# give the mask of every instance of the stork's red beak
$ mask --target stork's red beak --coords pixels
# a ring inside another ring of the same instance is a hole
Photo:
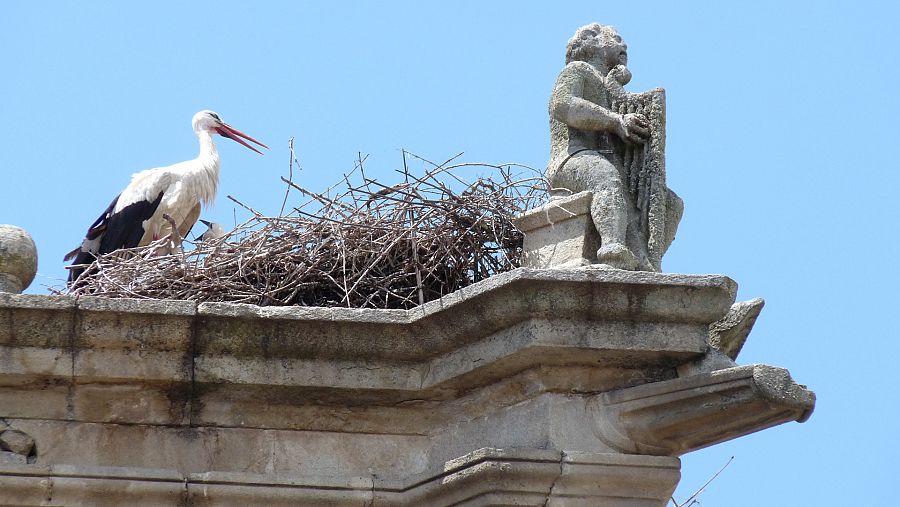
[[[220,126],[215,127],[216,132],[222,136],[233,140],[258,153],[261,154],[263,153],[243,140],[246,139],[264,148],[268,149],[268,146],[260,142],[225,123],[223,121]]]

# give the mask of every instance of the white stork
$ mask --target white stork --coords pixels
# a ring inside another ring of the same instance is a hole
[[[195,239],[200,242],[206,242],[221,238],[226,235],[224,228],[221,224],[200,219],[199,221],[207,226],[207,230]]]
[[[243,140],[246,139],[268,150],[266,145],[241,132],[222,121],[218,114],[205,109],[195,114],[192,120],[193,129],[199,140],[200,150],[197,158],[165,167],[149,169],[133,174],[130,184],[112,201],[108,207],[89,228],[82,245],[67,254],[64,259],[68,261],[74,259],[73,266],[89,264],[94,261],[97,255],[111,252],[118,249],[143,246],[172,232],[172,226],[164,214],[173,220],[181,237],[185,237],[199,217],[201,205],[207,205],[214,200],[219,180],[220,161],[212,136],[216,134],[233,140],[258,153],[263,153]],[[71,267],[68,282],[73,283],[83,271],[85,267]]]

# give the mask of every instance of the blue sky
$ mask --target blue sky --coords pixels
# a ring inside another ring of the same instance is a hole
[[[578,26],[594,21],[618,26],[629,46],[632,92],[663,85],[668,95],[667,183],[686,201],[685,217],[663,267],[668,272],[728,274],[740,284],[739,298],[764,297],[768,302],[738,362],[782,365],[819,394],[817,410],[806,424],[788,424],[685,456],[678,500],[684,499],[733,456],[734,461],[701,497],[703,506],[893,505],[900,443],[895,372],[900,347],[890,317],[897,308],[898,145],[900,16],[891,2],[601,2],[533,3],[523,2],[247,3],[225,2],[5,2],[0,20],[3,77],[0,81],[0,222],[22,226],[36,238],[40,257],[39,275],[29,292],[42,293],[65,278],[62,257],[135,171],[195,157],[198,148],[189,123],[196,110],[213,108],[228,122],[273,147],[264,158],[224,139],[218,143],[223,165],[217,206],[203,216],[228,224],[245,216],[224,197],[229,194],[267,213],[277,213],[284,191],[278,177],[287,173],[287,139],[294,137],[303,169],[295,178],[307,188],[323,189],[351,169],[358,152],[369,155],[366,172],[389,182],[401,162],[401,147],[433,160],[464,152],[464,161],[517,162],[541,169],[548,156],[547,99],[564,57],[564,44]]]

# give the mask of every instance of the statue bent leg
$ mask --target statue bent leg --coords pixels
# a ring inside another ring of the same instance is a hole
[[[593,151],[584,151],[571,156],[562,166],[548,175],[551,185],[555,188],[566,188],[573,192],[589,190],[594,193],[590,211],[593,222],[601,238],[601,245],[597,253],[598,263],[615,269],[634,270],[639,265],[635,254],[627,247],[627,236],[629,221],[629,209],[633,207],[629,201],[620,171],[613,164],[601,155]]]

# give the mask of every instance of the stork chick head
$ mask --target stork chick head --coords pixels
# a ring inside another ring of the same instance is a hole
[[[192,120],[193,131],[198,134],[204,131],[214,134],[218,134],[222,136],[233,140],[258,153],[263,153],[243,140],[248,140],[264,148],[269,149],[266,145],[247,135],[222,121],[218,114],[209,110],[204,110],[195,114]]]

